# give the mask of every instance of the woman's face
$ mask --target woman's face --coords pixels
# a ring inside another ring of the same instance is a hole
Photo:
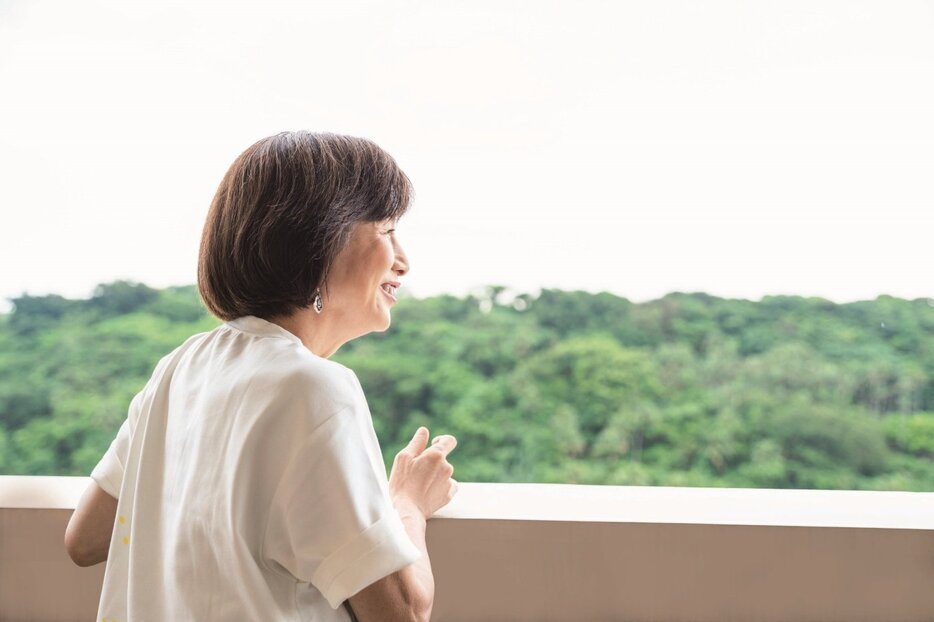
[[[390,310],[396,301],[393,290],[401,285],[401,277],[409,271],[407,259],[395,235],[395,223],[391,221],[377,222],[359,222],[355,225],[349,242],[336,256],[331,268],[326,294],[322,288],[324,309],[322,315],[330,315],[329,320],[338,321],[342,331],[351,339],[373,331],[385,331],[390,325]]]

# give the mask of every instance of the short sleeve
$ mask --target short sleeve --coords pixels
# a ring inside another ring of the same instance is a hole
[[[101,459],[91,472],[90,476],[98,485],[103,490],[113,497],[118,499],[131,439],[131,426],[138,418],[138,410],[143,393],[141,390],[133,399],[128,410],[128,414],[110,445]]]
[[[264,557],[286,569],[295,579],[313,584],[336,610],[343,601],[374,582],[416,561],[422,555],[408,535],[389,495],[385,469],[381,460],[378,469],[374,466],[374,452],[370,451],[375,435],[369,439],[365,425],[373,426],[368,411],[359,412],[360,406],[349,406],[321,423],[302,443],[279,485],[271,507],[264,542]]]

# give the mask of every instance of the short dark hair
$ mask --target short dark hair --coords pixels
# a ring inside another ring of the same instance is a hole
[[[324,289],[333,258],[348,242],[355,223],[397,220],[407,211],[414,193],[411,182],[390,155],[368,139],[330,133],[284,132],[259,140],[243,152],[226,172],[214,196],[205,223],[200,244],[197,283],[203,303],[212,314],[226,322],[248,314],[263,318],[286,316],[311,305],[318,287]]]

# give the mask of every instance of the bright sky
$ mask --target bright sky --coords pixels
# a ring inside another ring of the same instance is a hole
[[[96,284],[125,277],[157,287],[195,283],[198,243],[209,202],[225,170],[242,150],[260,137],[296,128],[370,137],[394,156],[415,184],[416,203],[397,231],[413,266],[405,285],[415,296],[465,292],[484,284],[503,284],[528,293],[543,287],[610,291],[640,302],[674,291],[702,291],[725,297],[757,299],[770,293],[820,296],[841,302],[888,294],[909,298],[934,296],[934,5],[930,2],[857,1],[553,2],[479,1],[238,3],[0,0],[0,297],[54,293],[87,298]]]

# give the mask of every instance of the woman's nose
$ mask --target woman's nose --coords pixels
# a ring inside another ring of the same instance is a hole
[[[393,271],[397,273],[400,277],[404,275],[409,271],[409,265],[407,257],[401,246],[397,242],[395,250],[395,259],[393,267]]]

